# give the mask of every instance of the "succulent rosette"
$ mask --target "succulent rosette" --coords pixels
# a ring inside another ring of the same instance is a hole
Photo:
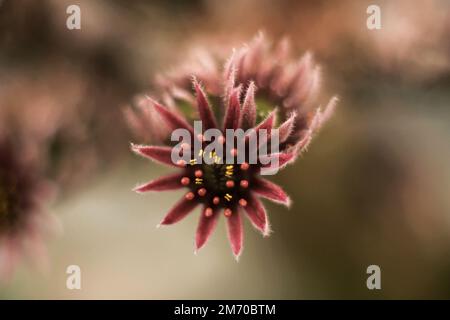
[[[291,201],[281,187],[260,176],[268,161],[249,162],[247,157],[243,162],[214,161],[207,163],[198,163],[198,156],[217,158],[216,154],[204,155],[205,142],[203,132],[197,133],[193,127],[194,120],[201,120],[204,130],[213,128],[221,130],[220,143],[234,145],[236,140],[230,141],[226,134],[227,129],[249,129],[257,135],[263,129],[270,132],[276,129],[279,138],[276,152],[265,154],[266,160],[276,160],[276,171],[293,162],[308,146],[314,134],[333,112],[337,99],[333,97],[324,110],[310,108],[317,94],[320,72],[308,53],[295,63],[288,59],[288,43],[284,40],[273,51],[261,33],[250,44],[235,51],[224,63],[223,71],[219,71],[216,60],[204,54],[201,64],[186,65],[162,77],[158,76],[159,101],[147,96],[140,97],[138,108],[126,110],[129,124],[136,135],[147,142],[151,138],[163,146],[152,146],[132,144],[132,151],[163,164],[178,168],[177,173],[148,182],[135,188],[137,192],[161,191],[185,188],[186,192],[183,198],[171,208],[159,225],[169,225],[180,221],[198,206],[202,208],[195,239],[195,250],[202,248],[214,230],[221,212],[226,218],[227,231],[233,253],[238,259],[243,247],[243,225],[242,216],[247,216],[253,226],[265,236],[270,235],[270,226],[266,210],[260,199],[264,198],[289,206]],[[179,149],[191,150],[192,158],[175,163],[172,157],[173,146],[169,139],[170,133],[181,127],[192,134],[193,139]],[[258,150],[271,144],[271,138],[259,140],[256,145],[250,146],[247,135],[244,148],[251,153],[251,148]],[[232,149],[228,156],[237,160],[239,150]],[[200,155],[194,148],[196,138],[201,145]]]

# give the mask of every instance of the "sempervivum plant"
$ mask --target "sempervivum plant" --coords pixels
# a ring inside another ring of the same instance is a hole
[[[46,251],[43,242],[43,232],[54,230],[56,220],[42,209],[43,204],[53,193],[49,183],[39,175],[37,163],[28,156],[26,150],[18,148],[8,137],[0,137],[0,279],[8,279],[12,274],[16,265],[23,254],[27,254],[36,263],[41,264],[46,262]]]
[[[287,205],[291,202],[281,187],[260,176],[267,161],[249,162],[247,156],[242,163],[224,163],[220,158],[208,163],[198,163],[196,154],[187,161],[174,162],[172,158],[173,146],[154,146],[132,145],[132,150],[143,156],[180,169],[177,173],[151,181],[136,188],[136,192],[159,191],[187,188],[185,195],[168,213],[161,222],[161,226],[178,222],[199,205],[203,206],[196,234],[195,246],[197,250],[203,246],[213,231],[221,212],[226,218],[228,234],[232,249],[236,259],[240,255],[243,243],[243,228],[242,215],[246,215],[254,226],[266,236],[270,233],[269,221],[260,197]],[[323,114],[318,112],[300,128],[295,128],[298,124],[296,111],[292,109],[278,127],[276,121],[278,109],[274,107],[262,120],[258,119],[259,107],[255,99],[256,86],[253,82],[239,83],[237,79],[238,69],[231,59],[226,68],[224,82],[222,83],[223,93],[218,97],[216,93],[208,97],[205,89],[193,78],[194,93],[191,106],[202,122],[204,130],[214,128],[221,130],[221,143],[234,145],[234,141],[227,141],[226,129],[246,129],[253,128],[256,134],[263,130],[269,131],[278,128],[280,152],[265,154],[266,159],[276,160],[276,171],[292,161],[306,148],[314,131],[319,127],[329,112]],[[194,150],[195,138],[201,143],[200,155],[216,158],[215,154],[203,155],[205,143],[203,134],[195,132],[189,119],[175,109],[165,106],[148,97],[150,106],[170,130],[183,128],[192,134],[192,140],[181,148]],[[258,139],[258,143],[252,147],[259,150],[273,142],[269,139]],[[306,131],[304,135],[293,143],[286,143],[296,131]],[[230,155],[235,161],[239,151],[231,148]],[[251,153],[249,140],[245,139],[246,149]],[[221,115],[223,120],[219,123],[216,115]]]

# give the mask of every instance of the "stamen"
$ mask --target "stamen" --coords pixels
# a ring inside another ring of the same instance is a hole
[[[216,196],[216,197],[213,198],[213,203],[214,205],[218,205],[220,202],[220,198]]]
[[[233,180],[227,180],[226,183],[226,187],[229,188],[233,188],[234,186],[235,185]]]
[[[202,197],[206,195],[207,191],[205,188],[202,188],[197,191],[198,195]]]
[[[204,140],[204,136],[202,134],[198,134],[197,137],[198,140],[202,142]]]
[[[199,169],[200,170],[196,170],[195,173],[195,177],[199,178],[202,177],[203,173],[203,171]]]
[[[199,185],[203,183],[203,179],[201,178],[196,178],[195,180],[195,184]]]
[[[192,166],[196,164],[197,164],[197,159],[191,159],[190,162],[191,167]]]
[[[232,210],[228,208],[227,207],[224,211],[224,215],[227,217],[230,217],[232,214]]]
[[[209,208],[206,208],[204,213],[206,217],[208,217],[212,216],[213,212],[212,208],[208,207]]]
[[[185,186],[186,186],[190,183],[190,179],[187,177],[183,177],[181,180],[181,184]]]
[[[240,182],[240,186],[243,188],[248,188],[249,182],[246,180],[241,180]]]
[[[245,162],[241,164],[241,167],[240,165],[241,170],[245,171],[248,170],[250,165],[246,162]]]
[[[230,154],[234,157],[235,156],[237,156],[238,151],[236,150],[238,149],[234,148],[230,150]]]
[[[225,142],[225,137],[221,135],[221,136],[218,137],[218,142],[222,144],[226,143]]]
[[[225,175],[226,177],[231,178],[233,176],[234,170],[233,171],[234,166],[232,165],[228,165],[227,167],[226,165],[226,170]]]
[[[229,203],[232,198],[232,195],[231,195],[228,193],[226,193],[224,197]]]
[[[240,199],[239,202],[239,204],[243,207],[247,206],[247,201],[244,199]]]
[[[181,159],[177,161],[177,165],[181,167],[184,167],[186,164],[187,163],[183,160]]]
[[[189,192],[185,195],[185,199],[190,200],[194,199],[195,195],[193,192]]]

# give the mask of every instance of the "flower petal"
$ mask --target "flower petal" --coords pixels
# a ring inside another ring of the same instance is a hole
[[[182,128],[186,129],[193,134],[193,129],[191,125],[183,118],[179,115],[173,112],[167,108],[163,106],[157,102],[149,98],[153,104],[154,107],[159,114],[166,123],[171,130]]]
[[[295,148],[293,152],[281,153],[276,153],[265,156],[260,156],[260,160],[263,164],[264,163],[261,167],[267,170],[277,170],[277,171],[283,168],[288,164],[294,162],[297,157],[298,153],[296,149]]]
[[[320,122],[320,126],[322,125],[330,119],[334,112],[339,99],[339,98],[335,96],[330,99],[330,100],[322,113],[322,117]]]
[[[197,102],[197,106],[200,118],[203,123],[204,124],[202,124],[205,130],[212,128],[217,128],[217,123],[211,108],[207,100],[207,98],[203,90],[200,86],[196,79],[194,78],[193,82],[196,93]]]
[[[194,200],[187,200],[187,199],[183,197],[167,214],[161,222],[160,225],[168,225],[173,224],[179,221],[189,214],[198,204],[198,202]]]
[[[225,79],[224,92],[223,96],[224,98],[224,106],[228,106],[231,94],[232,94],[233,89],[235,86],[236,70],[235,61],[236,52],[234,50],[231,56],[227,61],[225,65],[223,78]]]
[[[267,131],[268,135],[269,134],[274,126],[276,119],[277,108],[276,108],[272,111],[271,111],[269,115],[255,127],[255,131],[257,132],[262,129],[268,130]]]
[[[136,187],[133,191],[140,193],[151,191],[157,191],[174,190],[184,187],[180,182],[184,175],[183,173],[178,173],[158,178],[142,185]]]
[[[251,81],[247,89],[246,96],[243,105],[240,121],[240,123],[239,127],[245,129],[254,127],[256,122],[256,114],[255,91],[255,86],[253,81]]]
[[[231,247],[236,260],[238,260],[243,248],[243,227],[241,218],[240,214],[235,210],[227,219],[227,231]]]
[[[286,141],[292,132],[294,127],[294,121],[296,117],[296,113],[294,111],[290,116],[284,123],[280,125],[278,129],[279,131],[279,142],[282,143]]]
[[[289,208],[291,201],[289,197],[280,186],[268,180],[260,178],[255,178],[252,184],[252,190],[259,195],[270,200],[286,205]]]
[[[264,236],[268,236],[270,233],[270,228],[265,207],[259,199],[253,195],[251,195],[248,200],[247,206],[245,208],[246,213],[253,226],[259,230]]]
[[[136,153],[140,155],[150,159],[167,165],[174,166],[178,167],[179,166],[172,161],[171,157],[172,147],[154,146],[147,146],[131,144],[131,149]]]
[[[208,217],[205,215],[205,211],[207,208],[206,206],[202,211],[196,233],[196,240],[195,244],[196,250],[198,250],[203,247],[213,232],[216,226],[220,215],[217,208],[214,210],[212,215]]]
[[[223,127],[224,125],[224,130],[227,129],[237,129],[239,124],[240,112],[240,103],[239,99],[240,99],[241,86],[239,86],[233,90],[230,96],[230,97],[227,109],[225,114]]]

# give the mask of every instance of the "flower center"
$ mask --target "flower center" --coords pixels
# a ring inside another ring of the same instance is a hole
[[[247,206],[249,181],[252,177],[249,163],[237,164],[229,164],[223,163],[205,164],[199,164],[187,165],[186,170],[186,175],[181,179],[181,183],[191,189],[186,195],[186,199],[199,201],[203,203],[209,208],[224,208],[225,215],[230,216],[237,206]]]

